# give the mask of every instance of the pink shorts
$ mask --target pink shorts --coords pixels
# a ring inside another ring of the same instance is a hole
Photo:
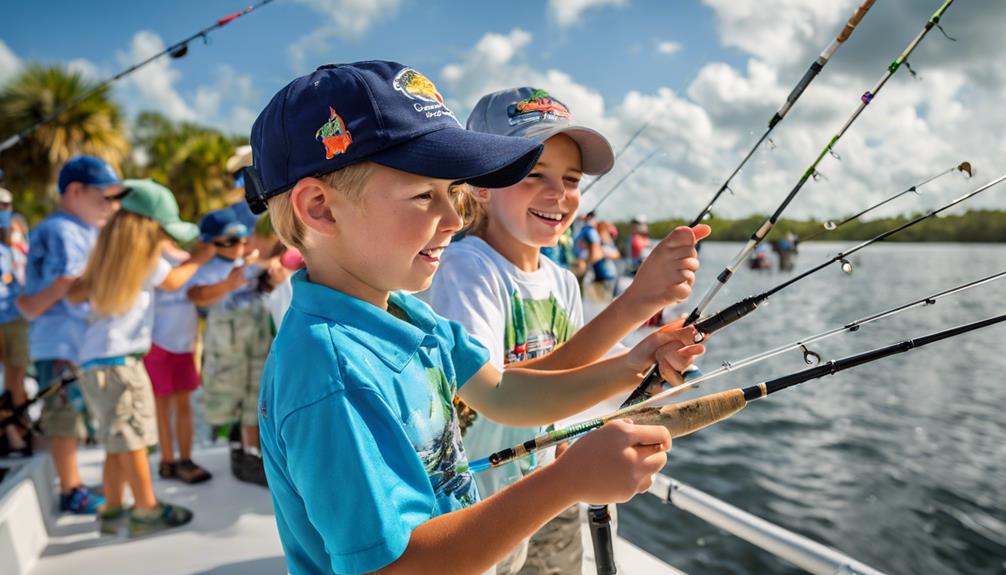
[[[194,354],[190,352],[186,353],[172,353],[154,344],[148,354],[144,357],[143,361],[151,381],[155,395],[159,397],[167,396],[180,392],[190,392],[198,388],[200,384],[200,379],[195,367]]]

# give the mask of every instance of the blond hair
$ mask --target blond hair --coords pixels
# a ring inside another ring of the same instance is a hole
[[[306,228],[302,221],[298,219],[294,211],[290,192],[285,192],[273,197],[268,200],[268,209],[273,230],[283,243],[303,251],[305,247]],[[351,165],[318,177],[324,183],[338,190],[351,200],[356,201],[360,199],[366,182],[372,174],[376,164],[366,161]]]
[[[489,214],[482,202],[476,195],[473,188],[470,186],[466,185],[466,190],[461,196],[458,210],[464,221],[463,226],[459,233],[463,235],[473,235],[481,237],[483,236],[489,221]]]
[[[160,242],[165,236],[159,224],[153,219],[124,210],[118,210],[101,230],[81,280],[89,296],[92,308],[98,315],[113,315],[127,312],[133,307],[146,279],[154,270],[160,255]]]

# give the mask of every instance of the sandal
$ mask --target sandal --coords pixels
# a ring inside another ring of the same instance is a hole
[[[158,473],[161,478],[168,479],[174,479],[179,478],[178,469],[178,463],[172,462],[166,462],[162,461],[159,466]]]
[[[186,483],[191,484],[198,484],[209,480],[212,476],[207,470],[194,463],[191,459],[186,459],[181,461],[176,464],[176,477]]]

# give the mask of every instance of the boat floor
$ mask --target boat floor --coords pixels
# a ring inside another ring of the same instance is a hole
[[[229,451],[226,445],[197,449],[193,458],[213,474],[212,481],[192,486],[175,481],[165,481],[154,475],[154,486],[158,498],[188,507],[195,512],[194,521],[185,527],[134,540],[98,535],[95,517],[64,515],[57,518],[47,546],[32,571],[32,575],[51,575],[75,572],[109,575],[142,572],[146,575],[177,574],[213,575],[249,575],[286,573],[286,566],[274,519],[271,499],[265,488],[235,480],[229,472]],[[614,543],[620,574],[677,574],[682,573],[620,538]],[[100,449],[86,449],[78,453],[82,478],[88,484],[100,484],[103,453]],[[583,529],[585,551],[584,574],[595,574],[587,527]]]

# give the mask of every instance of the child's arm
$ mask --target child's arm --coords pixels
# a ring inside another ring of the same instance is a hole
[[[376,572],[385,575],[413,573],[444,573],[473,574],[483,573],[504,558],[524,539],[571,505],[580,501],[595,502],[623,502],[648,488],[652,481],[652,475],[662,469],[668,459],[665,452],[671,445],[670,435],[664,427],[634,425],[624,421],[618,421],[588,435],[576,443],[552,465],[542,468],[476,505],[430,519],[413,530],[406,550],[395,562]]]
[[[225,279],[216,283],[193,287],[188,290],[187,295],[188,299],[197,306],[204,307],[208,307],[214,305],[225,297],[231,292],[241,288],[247,281],[244,274],[246,264],[243,265],[234,267]]]
[[[647,337],[630,351],[583,367],[566,370],[543,371],[524,367],[508,368],[501,374],[489,364],[484,365],[457,393],[469,406],[498,422],[512,426],[529,426],[546,424],[578,413],[615,394],[624,394],[640,381],[640,373],[655,361],[660,365],[662,375],[673,379],[677,372],[689,365],[694,357],[704,352],[704,346],[692,343],[696,328],[690,326],[686,328],[663,329]]]
[[[175,291],[182,288],[191,278],[200,267],[212,259],[215,253],[215,249],[212,244],[203,242],[197,242],[188,260],[173,268],[166,278],[158,287],[166,291]]]
[[[679,227],[656,246],[640,267],[633,282],[626,291],[589,322],[569,340],[545,356],[522,363],[522,366],[542,370],[555,370],[568,369],[588,364],[598,360],[623,338],[663,308],[687,299],[699,265],[695,244],[710,234],[710,227],[700,223],[696,228]]]
[[[68,276],[59,278],[43,289],[31,295],[23,294],[18,297],[14,303],[23,316],[30,320],[35,318],[41,315],[60,300],[65,297],[77,278]]]

